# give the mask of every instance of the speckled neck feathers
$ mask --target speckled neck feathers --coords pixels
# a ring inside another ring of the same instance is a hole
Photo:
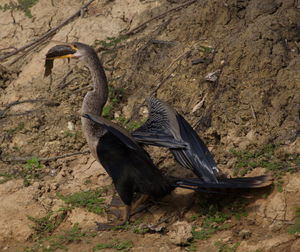
[[[81,113],[84,114],[88,113],[96,115],[102,115],[102,110],[108,98],[108,88],[106,76],[102,65],[95,51],[91,47],[87,55],[82,59],[89,69],[92,79],[94,85],[93,90],[88,92],[85,96],[82,104]],[[100,138],[105,134],[106,130],[102,127],[87,119],[82,117],[82,129],[91,151],[94,157],[98,159],[96,152],[96,149]]]
[[[94,85],[93,91],[88,92],[85,97],[82,106],[82,113],[89,113],[97,115],[101,115],[102,111],[103,108],[107,100],[108,96],[108,88],[106,76],[102,65],[95,51],[91,51],[90,54],[85,57],[84,61],[90,71]]]

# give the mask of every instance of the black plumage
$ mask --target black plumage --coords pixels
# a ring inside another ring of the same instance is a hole
[[[99,116],[108,98],[108,88],[106,76],[100,60],[93,48],[83,43],[75,42],[76,43],[58,45],[50,49],[46,56],[45,71],[46,75],[51,73],[53,60],[59,58],[73,58],[82,60],[87,66],[90,71],[94,85],[92,90],[87,92],[82,103],[81,113],[83,114],[82,121],[82,129],[94,158],[100,162],[112,179],[116,189],[120,197],[126,206],[125,213],[122,224],[129,220],[133,197],[135,192],[155,197],[161,197],[169,193],[177,187],[188,188],[194,190],[201,190],[204,188],[215,188],[215,183],[214,179],[205,179],[207,177],[214,176],[214,170],[208,170],[209,176],[200,169],[195,168],[204,179],[184,179],[165,176],[161,172],[153,163],[148,154],[125,129],[104,118]],[[148,132],[146,140],[151,142],[156,139],[156,145],[171,147],[172,151],[176,153],[177,149],[181,151],[177,154],[177,159],[183,163],[187,163],[191,161],[191,155],[196,154],[192,151],[191,146],[195,146],[202,151],[207,147],[200,141],[200,147],[196,134],[194,142],[190,142],[190,138],[184,135],[190,126],[178,115],[176,118],[176,113],[170,113],[164,114],[163,106],[156,115],[162,119],[159,124],[155,119],[153,124],[151,120],[143,127],[154,129],[152,135],[152,130]],[[224,187],[230,187],[236,181],[224,181]],[[194,169],[194,160],[188,165]],[[262,177],[257,179],[262,183],[266,178]],[[169,124],[170,134],[164,127]],[[210,169],[214,161],[208,160]],[[209,159],[210,152],[204,156]],[[251,183],[249,180],[249,188]],[[141,130],[142,133],[146,131]]]
[[[149,109],[149,118],[142,126],[132,133],[135,140],[141,143],[165,147],[169,148],[175,159],[179,163],[184,167],[190,169],[200,178],[207,182],[217,182],[217,178],[219,171],[213,157],[204,143],[198,135],[184,118],[170,106],[164,102],[152,96],[148,99]],[[175,142],[174,146],[171,142]]]
[[[198,187],[215,189],[220,188],[248,188],[263,187],[268,185],[271,183],[268,176],[262,176],[246,178],[227,178],[229,179],[220,178],[218,169],[216,163],[204,142],[201,139],[186,120],[176,111],[170,106],[164,102],[153,96],[148,99],[149,115],[148,120],[139,128],[132,133],[132,135],[137,142],[144,144],[166,147],[170,150],[177,162],[182,166],[191,170],[199,177],[197,179],[185,179],[184,182],[177,182],[184,186],[189,187],[193,185]],[[198,182],[200,177],[202,183]],[[173,141],[175,144],[171,145]]]

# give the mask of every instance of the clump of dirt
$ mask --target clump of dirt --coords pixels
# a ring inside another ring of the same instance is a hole
[[[94,221],[105,222],[110,218],[105,211],[101,214],[90,212],[82,206],[66,204],[59,195],[67,195],[101,188],[104,205],[108,205],[114,195],[111,181],[103,168],[87,153],[88,147],[81,131],[81,123],[78,115],[84,95],[90,88],[90,78],[88,70],[76,62],[55,62],[52,77],[43,79],[44,55],[54,42],[42,44],[18,59],[19,54],[10,58],[0,66],[0,124],[2,128],[0,136],[0,192],[1,198],[0,217],[0,248],[7,251],[16,251],[28,246],[33,252],[45,248],[54,250],[61,245],[72,251],[89,251],[103,248],[156,251],[245,251],[298,251],[299,245],[296,232],[289,232],[291,225],[297,221],[296,208],[300,206],[299,156],[300,150],[299,132],[300,74],[299,46],[300,38],[299,28],[300,8],[294,1],[261,1],[257,0],[237,1],[192,1],[184,7],[177,8],[183,1],[137,1],[94,1],[83,15],[59,30],[52,41],[80,41],[94,46],[103,62],[110,86],[110,98],[104,112],[107,117],[131,130],[139,126],[147,115],[144,104],[145,97],[154,94],[171,105],[187,119],[209,146],[221,170],[229,176],[236,175],[254,176],[268,173],[274,177],[274,188],[228,197],[228,201],[214,195],[199,194],[178,190],[161,202],[152,203],[146,210],[133,217],[133,222],[122,229],[95,233]],[[20,41],[27,42],[56,26],[80,8],[81,1],[51,1],[41,0],[31,8],[32,20],[17,10],[1,13],[0,22],[4,24],[1,48],[20,47]],[[176,175],[188,174],[176,164],[167,151],[157,148],[148,148],[154,161],[166,173]],[[47,240],[35,230],[33,221],[44,216]],[[146,21],[163,13],[133,34],[124,34]],[[49,222],[56,227],[51,229]],[[61,238],[62,232],[67,239]]]

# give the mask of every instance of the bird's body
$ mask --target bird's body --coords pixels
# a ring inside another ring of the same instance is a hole
[[[101,63],[95,51],[90,47],[81,43],[72,43],[71,48],[79,51],[76,55],[73,51],[74,57],[82,59],[90,71],[94,85],[93,90],[88,92],[85,96],[82,104],[81,113],[84,115],[88,114],[97,118],[98,122],[94,122],[90,117],[82,117],[82,129],[92,154],[96,160],[100,162],[110,176],[121,199],[127,207],[127,211],[125,214],[125,221],[129,219],[130,206],[132,205],[133,197],[136,192],[154,197],[161,197],[171,192],[175,187],[169,179],[161,174],[160,170],[154,165],[148,154],[131,136],[126,130],[106,119],[100,116],[108,96],[108,89],[107,80]],[[51,53],[55,54],[56,59],[57,51],[50,50],[50,54],[47,54],[47,61],[53,59]],[[68,54],[67,47],[64,51],[58,46],[59,50],[64,52],[64,54]]]
[[[91,74],[94,86],[92,91],[90,91],[85,95],[81,110],[82,116],[82,129],[92,154],[102,165],[110,176],[121,199],[124,203],[126,207],[123,224],[129,219],[134,193],[139,193],[157,198],[164,196],[169,193],[177,187],[188,188],[194,190],[201,190],[201,188],[216,188],[216,182],[211,180],[204,183],[202,179],[189,179],[171,178],[163,175],[160,171],[153,163],[148,154],[125,129],[100,116],[108,97],[108,88],[106,76],[101,63],[94,49],[82,43],[77,42],[70,44],[58,45],[50,49],[46,56],[46,68],[45,75],[50,74],[53,64],[53,60],[57,58],[76,58],[82,60],[89,69]],[[172,135],[158,129],[160,135],[164,140],[161,144],[167,144],[175,148],[186,148],[187,146],[184,136],[181,141],[175,138],[175,134],[179,139],[182,135],[181,128],[181,123],[171,129],[176,128]],[[267,179],[264,177],[257,177],[244,183],[244,187],[254,187],[263,183]],[[232,181],[226,181],[221,185],[229,187],[236,182]],[[171,121],[176,124],[176,118]]]

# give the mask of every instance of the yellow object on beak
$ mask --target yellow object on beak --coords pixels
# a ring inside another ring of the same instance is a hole
[[[71,58],[75,57],[74,54],[78,50],[72,45],[56,45],[49,50],[46,55],[46,59],[58,59],[67,58]]]
[[[77,52],[77,48],[74,47],[76,46],[66,44],[62,45],[57,45],[53,47],[47,52],[46,57],[45,66],[45,70],[44,77],[46,77],[51,74],[52,69],[53,67],[53,63],[54,59],[74,58],[78,58],[77,57],[73,55]]]

